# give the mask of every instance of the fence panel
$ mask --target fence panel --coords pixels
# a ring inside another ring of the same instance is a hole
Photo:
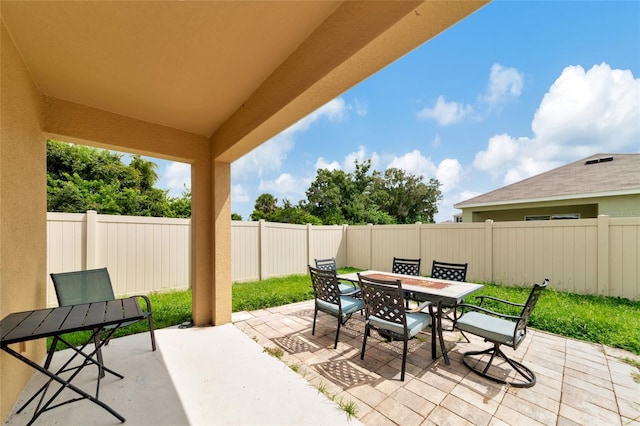
[[[259,222],[252,222],[232,221],[232,276],[234,282],[249,281],[260,280],[260,226]]]
[[[346,234],[347,244],[346,265],[344,266],[349,266],[361,269],[372,269],[372,230],[373,228],[370,224],[365,226],[348,226]]]
[[[609,268],[609,296],[623,297],[633,300],[640,300],[640,218],[616,218],[610,219],[609,248],[610,257]]]
[[[306,273],[306,265],[319,257],[336,257],[339,266],[351,266],[363,269],[390,270],[393,257],[422,258],[421,274],[428,276],[432,260],[469,263],[468,280],[527,286],[548,277],[553,287],[559,290],[585,294],[598,294],[640,300],[640,218],[611,218],[602,215],[596,219],[556,221],[397,225],[333,226],[295,225],[263,222],[232,222],[232,278],[233,282],[264,279],[271,277]],[[190,221],[185,219],[150,218],[98,215],[94,211],[83,214],[48,213],[47,231],[48,241],[48,272],[61,272],[107,266],[110,272],[117,296],[190,288]],[[47,305],[56,305],[55,292],[49,279],[47,290]]]
[[[309,256],[308,263],[314,266],[314,261],[317,257],[321,259],[326,258],[335,257],[336,261],[338,267],[346,266],[346,241],[344,227],[336,225],[328,226],[314,226],[308,225],[309,249]]]
[[[486,258],[492,255],[486,252],[485,223],[479,223],[466,224],[461,223],[436,225],[432,224],[420,226],[420,253],[423,265],[422,274],[430,275],[433,260],[454,263],[468,263],[467,280],[485,281],[488,273],[485,267],[486,263]]]
[[[261,245],[262,255],[262,270],[261,277],[262,279],[293,274],[302,274],[306,273],[308,257],[307,240],[307,226],[303,225],[297,225],[276,223],[262,222]]]

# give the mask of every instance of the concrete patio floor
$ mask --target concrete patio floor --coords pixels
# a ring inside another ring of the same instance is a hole
[[[100,387],[100,398],[125,417],[129,425],[359,425],[553,425],[640,425],[640,385],[634,381],[640,370],[620,359],[627,357],[640,362],[640,357],[624,351],[532,330],[518,351],[505,350],[537,373],[537,384],[528,390],[498,385],[473,374],[461,363],[461,352],[486,347],[486,343],[472,337],[471,344],[459,339],[459,333],[445,332],[445,340],[450,351],[451,365],[447,367],[441,357],[432,362],[429,333],[410,344],[405,382],[400,382],[401,347],[399,343],[387,343],[371,334],[364,360],[360,360],[363,324],[362,317],[357,313],[341,331],[337,350],[333,349],[336,320],[320,312],[315,336],[310,335],[313,319],[313,301],[308,301],[265,310],[234,314],[234,324],[216,327],[156,330],[158,350],[152,353],[147,333],[113,340],[104,350],[105,364],[124,375],[124,380],[107,375]],[[35,424],[116,425],[120,422],[105,410],[86,400],[66,405],[44,413]],[[26,425],[34,408],[30,406],[22,413],[9,415],[6,425]],[[16,407],[44,383],[42,374],[35,374]],[[95,367],[78,377],[78,384],[88,391],[95,383]],[[348,417],[335,401],[356,404],[356,419]],[[264,352],[264,348],[283,349],[281,361]],[[69,351],[63,351],[53,359],[59,363]]]

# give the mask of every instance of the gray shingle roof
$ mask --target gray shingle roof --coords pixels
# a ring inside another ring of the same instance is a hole
[[[481,205],[506,204],[516,202],[526,202],[551,199],[603,196],[624,193],[640,193],[640,154],[597,154],[526,179],[456,204],[455,208],[464,208]]]

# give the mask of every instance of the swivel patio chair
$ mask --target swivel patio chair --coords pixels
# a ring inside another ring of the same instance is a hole
[[[64,306],[87,303],[115,300],[115,297],[107,268],[102,268],[98,269],[86,270],[62,273],[50,273],[54,286],[59,306]],[[151,339],[152,350],[156,351],[156,345],[154,331],[153,319],[150,300],[146,295],[137,295],[130,298],[141,298],[146,303],[146,310],[143,311],[144,317],[141,321],[148,321],[148,325]],[[51,360],[52,356],[56,349],[58,339],[54,337],[45,365],[47,368]],[[102,363],[102,354],[100,349],[96,354],[100,363]],[[96,334],[94,343],[99,346],[100,336]],[[124,327],[140,321],[134,321],[123,324]],[[106,332],[113,327],[108,326],[103,329]]]
[[[340,294],[338,281],[335,270],[323,270],[314,268],[309,265],[309,269],[315,298],[314,318],[313,322],[312,335],[315,335],[316,322],[318,311],[321,311],[337,318],[337,327],[334,346],[336,350],[339,337],[340,329],[350,318],[353,313],[364,309],[364,302],[352,296],[344,295]]]
[[[525,304],[511,302],[490,296],[478,296],[480,304],[476,305],[461,304],[457,306],[462,309],[462,314],[455,320],[454,327],[462,331],[482,337],[486,342],[490,342],[493,346],[485,350],[479,351],[470,351],[463,353],[463,361],[466,366],[478,375],[499,383],[508,384],[514,387],[533,387],[536,382],[536,376],[530,369],[521,363],[510,358],[500,349],[503,344],[516,350],[526,336],[528,320],[539,299],[542,292],[548,285],[549,280],[545,279],[542,284],[534,284],[527,301]],[[499,306],[509,306],[522,307],[521,313],[517,315],[509,315],[496,312],[481,306],[485,300],[491,300]],[[496,357],[502,358],[515,372],[515,379],[507,380],[508,376],[492,363]],[[488,363],[483,361],[485,355],[490,356]]]
[[[345,282],[338,279],[340,293],[344,295],[357,296],[360,294],[360,290],[356,284],[352,282]],[[331,271],[337,271],[337,267],[335,258],[333,256],[332,258],[322,259],[315,259],[316,268],[320,270]]]
[[[364,359],[367,341],[372,329],[377,330],[382,337],[390,341],[395,340],[404,342],[401,374],[401,381],[404,381],[408,346],[408,341],[414,337],[421,331],[430,326],[432,335],[431,344],[432,358],[436,358],[436,333],[438,329],[432,303],[428,302],[411,311],[405,310],[404,295],[400,280],[381,280],[367,277],[358,273],[359,280],[365,304],[365,329],[360,359]],[[429,313],[420,312],[428,305]]]

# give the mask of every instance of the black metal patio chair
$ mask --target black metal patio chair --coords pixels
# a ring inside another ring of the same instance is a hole
[[[436,333],[438,329],[432,303],[428,302],[411,311],[405,310],[404,295],[400,280],[380,280],[364,276],[358,273],[359,280],[365,304],[365,329],[360,359],[364,359],[367,341],[372,329],[376,330],[384,339],[404,341],[401,374],[401,381],[404,381],[408,346],[408,341],[414,337],[421,331],[430,326],[432,336],[431,343],[432,359],[436,358]],[[428,305],[429,313],[420,312]]]
[[[313,322],[312,335],[315,335],[316,322],[318,311],[321,311],[337,318],[337,327],[334,345],[336,350],[341,326],[346,323],[353,313],[364,309],[364,302],[360,299],[347,295],[342,295],[339,290],[339,284],[335,270],[323,270],[312,267],[308,265],[314,292],[315,300],[314,318]]]
[[[469,351],[464,353],[462,358],[465,365],[478,375],[499,383],[508,384],[514,387],[533,387],[536,382],[536,376],[530,369],[521,363],[510,358],[500,349],[503,344],[516,350],[526,337],[528,321],[532,312],[536,305],[543,290],[548,286],[549,280],[545,279],[542,284],[534,284],[526,303],[516,303],[490,296],[477,296],[480,301],[479,305],[461,304],[457,306],[463,311],[457,318],[453,327],[462,331],[482,337],[486,341],[492,343],[492,347],[481,351]],[[481,306],[487,299],[499,306],[509,305],[507,306],[523,307],[519,315],[506,315]],[[517,373],[513,380],[507,381],[505,373],[493,364],[496,357],[502,358]],[[484,356],[490,356],[488,361],[483,360]]]
[[[340,293],[344,295],[357,296],[361,293],[356,283],[338,280]],[[330,258],[324,259],[315,259],[316,268],[320,270],[331,271],[337,271],[337,266],[336,261],[334,257]]]

